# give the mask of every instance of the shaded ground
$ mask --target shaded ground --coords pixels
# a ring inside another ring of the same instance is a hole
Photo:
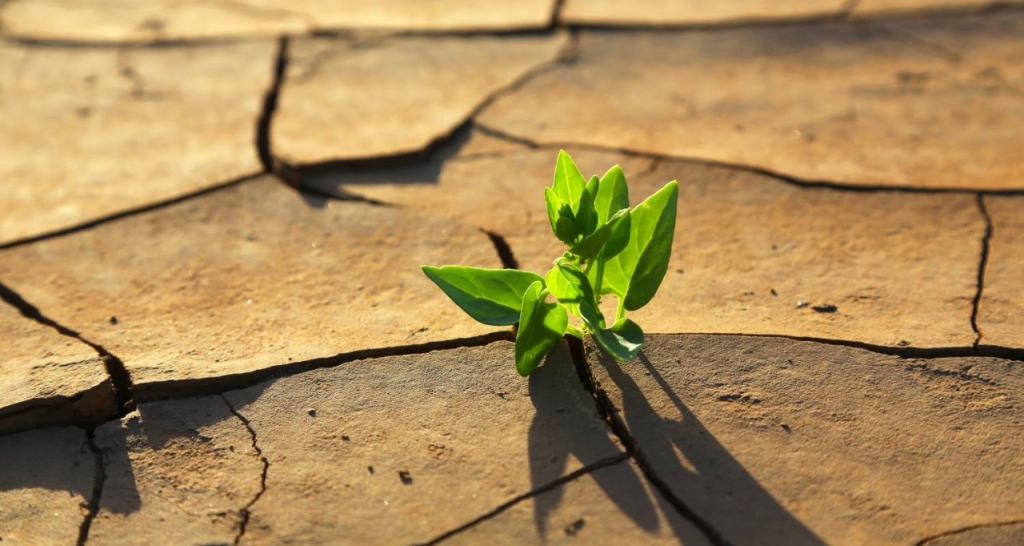
[[[0,536],[4,544],[550,543],[819,544],[1017,544],[1024,526],[1023,409],[1023,224],[1024,13],[1017,2],[918,0],[810,2],[599,1],[318,3],[10,0],[0,5],[0,335],[9,341],[0,361]],[[619,365],[577,342],[564,342],[528,380],[514,372],[511,330],[483,326],[464,316],[418,270],[421,263],[545,269],[560,249],[550,234],[540,197],[560,148],[570,151],[587,175],[621,164],[637,201],[672,178],[681,184],[672,263],[657,299],[635,317],[650,335],[638,360]]]

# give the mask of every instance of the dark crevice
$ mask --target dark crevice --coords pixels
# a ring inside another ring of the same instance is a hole
[[[981,244],[981,252],[978,269],[976,291],[972,304],[971,325],[976,337],[973,348],[976,353],[980,350],[983,333],[978,323],[978,318],[984,287],[986,270],[989,259],[991,242],[994,232],[994,225],[986,207],[983,194],[978,193],[976,197],[978,209],[985,222],[986,228]]]
[[[561,20],[561,15],[564,8],[565,0],[554,0],[552,7],[552,9],[549,27],[550,29],[554,30],[559,28]]]
[[[494,246],[497,253],[505,269],[518,269],[519,265],[514,255],[510,246],[504,237],[496,233],[486,230],[482,230],[489,238]]]
[[[1024,524],[1024,519],[1013,520],[1000,522],[979,524],[964,527],[948,531],[922,539],[915,543],[915,546],[924,546],[930,542],[947,537],[972,531],[983,528],[1011,526]]]
[[[257,121],[256,140],[256,145],[259,159],[265,172],[276,172],[273,163],[274,159],[271,150],[270,132],[273,117],[277,107],[278,100],[288,61],[288,50],[289,42],[287,37],[279,37],[278,45],[271,86],[265,95],[261,114]]]
[[[477,121],[474,121],[473,128],[483,134],[495,138],[503,140],[523,146],[529,149],[539,149],[541,145],[527,139],[515,136],[503,131],[481,124]]]
[[[58,323],[54,320],[46,316],[37,308],[26,301],[15,291],[0,282],[0,299],[17,309],[21,315],[42,325],[52,328],[60,334],[78,341],[87,345],[97,352],[104,364],[112,385],[116,407],[117,419],[134,410],[136,405],[133,395],[130,376],[122,361],[103,347],[82,337],[80,333]],[[100,424],[95,422],[78,423],[83,426],[94,426]]]
[[[935,347],[931,348],[923,347],[877,345],[853,340],[847,340],[778,334],[771,334],[684,332],[676,332],[668,335],[740,336],[745,337],[776,338],[838,346],[860,349],[880,354],[908,359],[925,359],[990,357],[1018,361],[1024,361],[1024,349],[985,345],[976,348],[972,346],[948,347]]]
[[[80,526],[76,546],[85,546],[88,538],[92,523],[97,515],[99,511],[103,490],[106,478],[106,470],[103,452],[95,445],[95,430],[91,429],[86,432],[86,445],[89,450],[94,456],[95,473],[92,492],[87,504],[87,512]]]
[[[671,487],[655,473],[645,454],[640,448],[637,441],[633,438],[613,402],[594,377],[586,356],[585,349],[582,341],[572,336],[566,336],[572,358],[581,381],[594,400],[599,413],[609,426],[638,466],[645,478],[679,514],[703,533],[710,543],[716,546],[728,546],[729,544],[717,529],[697,513],[672,491]]]
[[[222,399],[228,407],[232,414],[241,421],[249,433],[251,437],[252,446],[262,464],[262,469],[260,481],[260,489],[253,497],[240,511],[240,520],[238,524],[238,533],[232,543],[237,546],[241,541],[245,534],[250,519],[252,506],[262,497],[266,490],[266,481],[270,463],[262,451],[258,444],[256,433],[251,424],[230,402],[227,398],[221,395]]]
[[[210,395],[215,395],[231,390],[245,388],[269,380],[293,375],[317,369],[330,368],[358,360],[397,356],[405,356],[429,353],[434,351],[483,346],[502,341],[515,341],[511,330],[502,330],[471,337],[430,342],[402,346],[360,350],[338,354],[333,356],[288,363],[244,373],[205,378],[144,383],[133,386],[134,399],[139,403],[176,398],[189,398]]]
[[[143,213],[165,208],[201,196],[233,187],[260,177],[264,173],[256,173],[247,175],[165,200],[149,203],[139,207],[131,208],[68,227],[3,243],[0,243],[0,250],[21,246],[71,234],[90,229],[99,225]]]
[[[623,453],[602,460],[574,471],[560,478],[512,499],[483,515],[465,524],[444,533],[425,543],[419,543],[423,546],[430,546],[438,544],[460,533],[497,516],[512,507],[521,502],[555,489],[595,471],[622,463],[630,458],[630,453]]]
[[[533,149],[545,149],[556,150],[565,148],[622,154],[626,156],[647,159],[687,163],[726,168],[760,175],[804,188],[819,188],[850,192],[871,193],[880,192],[937,194],[965,194],[976,195],[979,191],[989,195],[1024,195],[1024,189],[984,189],[917,187],[857,184],[818,180],[805,180],[760,167],[685,156],[678,156],[619,147],[573,142],[558,142],[542,143],[489,126],[476,121],[474,127],[482,133]]]

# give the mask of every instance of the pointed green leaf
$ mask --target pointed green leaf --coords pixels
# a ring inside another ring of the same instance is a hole
[[[629,208],[628,188],[624,173],[619,165],[615,165],[605,173],[601,179],[595,196],[594,203],[599,225],[604,223],[619,210]]]
[[[556,223],[560,215],[559,212],[563,205],[561,201],[551,188],[545,186],[544,191],[544,195],[546,203],[548,216],[552,231],[557,237]]]
[[[592,287],[585,274],[573,263],[558,261],[545,277],[546,286],[550,292],[559,302],[569,304],[576,304],[584,300],[593,302],[595,299]]]
[[[620,166],[615,165],[605,173],[600,182],[595,200],[595,208],[598,218],[598,225],[604,224],[620,210],[629,208],[628,188],[624,174]],[[631,221],[628,217],[615,227],[599,256],[606,260],[615,256],[623,250],[628,242]]]
[[[557,158],[552,189],[562,202],[569,205],[574,213],[579,210],[579,204],[586,185],[586,180],[568,153],[561,149]]]
[[[623,298],[625,309],[632,311],[641,308],[652,299],[667,271],[674,234],[678,196],[678,184],[673,180],[630,212],[630,237],[627,245],[616,257],[608,261],[605,268],[602,291],[606,293],[614,293]]]
[[[628,240],[628,224],[626,230],[619,230],[621,223],[629,221],[629,209],[624,209],[616,213],[611,219],[571,248],[569,252],[588,259],[596,258],[599,254],[604,257],[604,251],[612,235],[620,232],[624,234],[622,242],[616,253],[620,252],[625,246],[625,244]]]
[[[461,308],[474,319],[485,324],[498,326],[515,324],[519,320],[523,297],[528,287],[533,283],[542,280],[540,276],[530,272],[508,269],[488,269],[464,266],[445,266],[440,268],[429,266],[421,266],[424,273],[436,284]]]
[[[554,348],[565,333],[568,326],[568,315],[561,305],[544,301],[548,292],[544,289],[542,281],[536,281],[528,287],[524,294],[518,330],[515,342],[515,360],[518,373],[523,376],[528,376],[548,353]]]
[[[587,183],[582,194],[578,209],[575,215],[576,222],[582,235],[587,236],[593,233],[598,225],[598,220],[594,204],[599,185],[599,180],[597,176],[593,176]]]
[[[622,318],[610,328],[594,332],[594,338],[604,351],[620,362],[626,362],[632,360],[644,346],[644,332],[636,323],[627,318]]]

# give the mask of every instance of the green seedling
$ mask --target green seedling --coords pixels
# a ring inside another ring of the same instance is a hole
[[[644,345],[644,331],[625,314],[640,309],[651,301],[667,272],[675,227],[678,184],[674,180],[630,210],[627,183],[622,169],[616,164],[602,176],[586,179],[568,154],[562,150],[557,157],[553,186],[545,188],[544,195],[552,233],[568,247],[543,277],[534,273],[512,269],[490,269],[462,266],[422,266],[423,272],[472,318],[487,325],[518,325],[515,343],[515,359],[518,373],[528,376],[566,333],[581,339],[588,333],[607,354],[622,362],[633,359]],[[602,311],[602,299],[606,295],[618,299],[614,316],[610,321]]]

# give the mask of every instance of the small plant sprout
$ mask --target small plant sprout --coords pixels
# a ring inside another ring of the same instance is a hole
[[[589,333],[607,354],[622,362],[633,359],[644,345],[644,332],[625,313],[641,308],[651,301],[667,272],[675,227],[678,184],[674,180],[630,210],[627,183],[622,169],[616,164],[601,177],[585,178],[567,153],[561,150],[557,158],[553,185],[543,190],[553,234],[567,246],[567,252],[553,261],[553,266],[543,277],[531,272],[512,269],[490,269],[462,266],[422,266],[423,272],[472,318],[487,325],[518,325],[515,343],[515,363],[521,376],[528,376],[567,333],[580,339]],[[615,296],[617,304],[614,316],[605,317],[601,304],[604,296]]]

